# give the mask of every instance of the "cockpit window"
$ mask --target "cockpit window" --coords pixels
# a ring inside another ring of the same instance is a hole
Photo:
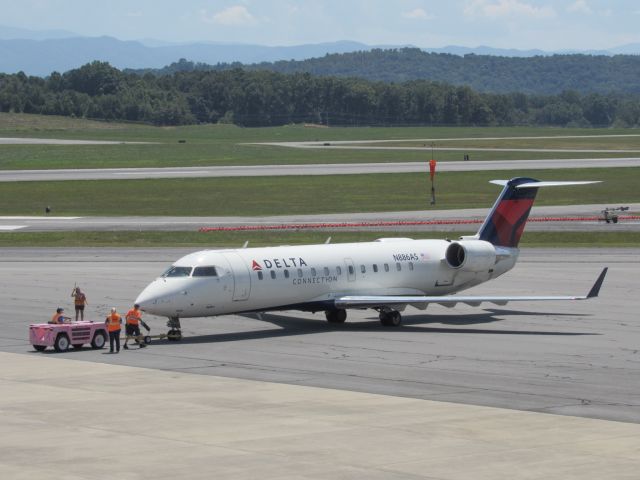
[[[201,266],[199,267],[195,267],[192,276],[195,277],[213,277],[217,276],[217,274],[216,267],[212,266]]]
[[[171,266],[161,277],[189,277],[193,268],[191,267]]]

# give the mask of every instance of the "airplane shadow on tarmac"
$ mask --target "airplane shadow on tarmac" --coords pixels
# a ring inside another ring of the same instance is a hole
[[[271,324],[281,328],[216,334],[183,337],[180,344],[190,344],[211,343],[283,337],[331,332],[383,332],[390,335],[409,332],[427,334],[439,333],[452,334],[522,335],[545,336],[569,336],[600,335],[590,332],[554,331],[532,330],[510,330],[471,328],[455,328],[424,326],[433,323],[456,326],[486,324],[503,321],[496,316],[510,315],[567,316],[577,317],[590,316],[582,314],[561,314],[490,309],[476,314],[454,316],[421,314],[415,315],[404,315],[402,327],[383,327],[376,316],[366,321],[347,322],[343,324],[331,324],[322,319],[313,319],[299,318],[275,314],[262,314],[262,321],[249,313],[245,317]],[[171,344],[175,342],[165,340],[155,343],[162,344]]]

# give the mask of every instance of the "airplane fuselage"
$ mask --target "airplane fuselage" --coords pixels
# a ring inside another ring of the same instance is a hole
[[[234,250],[206,250],[193,253],[181,258],[162,276],[154,281],[141,293],[136,302],[146,311],[158,315],[181,318],[211,316],[243,312],[293,309],[313,311],[331,310],[335,298],[347,295],[419,295],[437,296],[451,294],[477,285],[505,273],[515,265],[518,255],[518,248],[496,247],[490,243],[478,240],[462,240],[458,243],[468,245],[473,257],[458,269],[452,266],[445,256],[452,242],[443,240],[381,239],[374,242],[238,249]]]

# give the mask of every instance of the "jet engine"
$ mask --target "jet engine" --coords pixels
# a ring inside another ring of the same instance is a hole
[[[445,254],[445,260],[450,267],[456,269],[461,269],[472,272],[480,272],[489,270],[493,268],[496,262],[496,253],[494,245],[489,242],[481,240],[461,240],[463,241],[453,242],[447,247]]]

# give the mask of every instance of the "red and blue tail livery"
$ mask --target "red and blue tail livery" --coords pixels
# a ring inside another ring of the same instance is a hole
[[[477,235],[477,239],[489,242],[496,246],[516,248],[521,237],[539,188],[544,187],[557,186],[580,185],[595,183],[600,183],[591,181],[542,181],[525,177],[519,177],[509,180],[494,180],[490,182],[505,187],[496,201],[491,211],[485,220]]]
[[[518,177],[506,182],[502,193],[496,201],[479,232],[479,239],[487,241],[497,246],[516,248],[519,242],[538,190],[536,187],[526,188],[519,188],[519,186],[538,182],[538,180],[522,177]]]

